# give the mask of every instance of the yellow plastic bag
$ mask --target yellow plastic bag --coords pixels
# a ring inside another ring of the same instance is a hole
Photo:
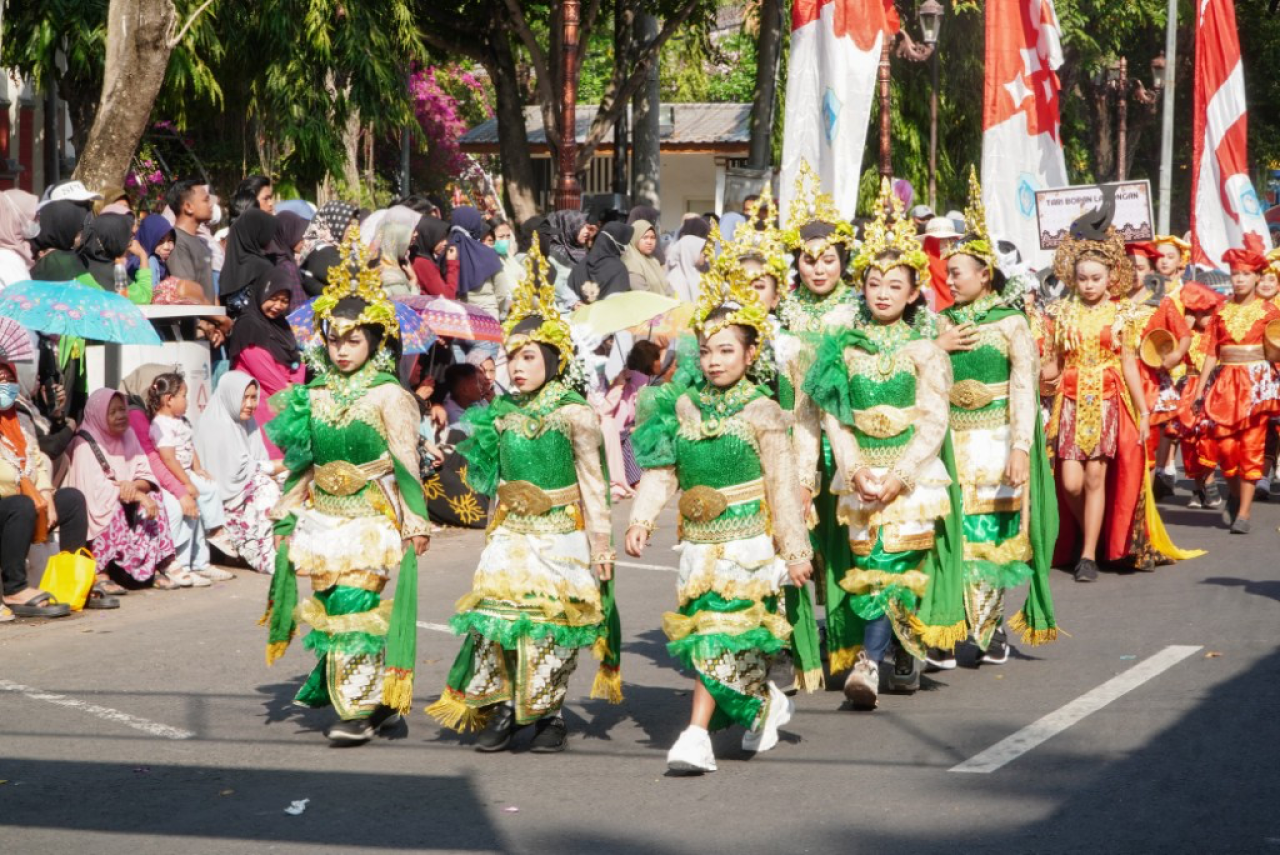
[[[52,595],[58,603],[68,604],[74,612],[83,609],[96,578],[96,563],[92,554],[83,547],[77,552],[64,551],[50,557],[39,585],[40,589]]]

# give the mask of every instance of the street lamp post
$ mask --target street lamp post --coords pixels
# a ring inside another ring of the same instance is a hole
[[[1127,180],[1128,154],[1128,104],[1131,88],[1133,97],[1140,104],[1152,109],[1165,85],[1165,61],[1161,55],[1152,61],[1153,86],[1151,90],[1146,89],[1140,80],[1130,78],[1128,74],[1127,59],[1122,57],[1110,65],[1106,72],[1106,84],[1108,92],[1116,99],[1117,125],[1116,144],[1116,180],[1123,181]]]
[[[577,66],[580,0],[564,0],[562,7],[562,86],[560,110],[561,114],[561,135],[558,162],[558,171],[554,201],[556,210],[575,209],[581,208],[581,191],[576,175],[576,134]]]
[[[886,37],[883,42],[881,56],[877,75],[880,117],[880,147],[879,170],[882,178],[892,178],[891,134],[890,55],[893,37]],[[925,0],[918,13],[923,34],[922,43],[915,43],[904,30],[899,31],[902,42],[896,49],[896,55],[913,62],[922,62],[928,60],[934,55],[944,9],[938,0]],[[936,113],[937,73],[935,67],[934,80],[934,100],[932,106],[934,127],[931,132],[931,158],[936,156]]]
[[[937,209],[937,154],[940,57],[936,48],[940,34],[940,29],[945,10],[939,0],[925,0],[918,11],[922,32],[923,41],[933,49],[930,59],[931,65],[930,142],[929,159],[929,200],[930,208]]]

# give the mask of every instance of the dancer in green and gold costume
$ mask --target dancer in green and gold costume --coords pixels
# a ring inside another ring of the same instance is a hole
[[[360,744],[410,710],[417,631],[417,557],[427,550],[429,534],[425,499],[417,473],[417,405],[395,376],[399,330],[394,305],[385,297],[378,274],[366,267],[355,231],[342,246],[343,263],[330,271],[328,287],[314,305],[318,336],[305,355],[317,375],[311,383],[290,388],[272,399],[279,414],[266,428],[272,440],[284,451],[288,477],[283,498],[272,511],[278,545],[266,622],[269,627],[268,664],[283,654],[300,620],[313,627],[303,643],[321,658],[294,701],[313,708],[332,704],[341,718],[326,734],[335,743]],[[310,577],[314,597],[298,604],[297,577]],[[381,601],[380,593],[399,567],[395,601]]]
[[[661,508],[680,491],[678,611],[663,616],[669,651],[697,673],[690,724],[667,755],[672,771],[695,773],[716,771],[709,731],[737,723],[747,729],[742,748],[756,752],[769,751],[778,743],[778,728],[790,721],[794,705],[768,677],[770,662],[786,645],[793,628],[780,608],[784,585],[804,586],[811,572],[810,555],[790,452],[787,417],[767,389],[750,376],[770,335],[767,313],[741,267],[714,268],[702,279],[702,296],[693,316],[699,338],[701,378],[685,366],[674,382],[645,391],[638,410],[638,426],[633,436],[639,464],[646,470],[638,488],[626,541],[628,554],[641,557]]]
[[[971,636],[981,651],[980,663],[1001,664],[1008,660],[1009,647],[1003,623],[1005,591],[1032,580],[1025,608],[1008,622],[1031,645],[1052,641],[1058,636],[1048,578],[1058,526],[1058,509],[1051,467],[1046,450],[1038,403],[1040,367],[1037,346],[1018,294],[1003,293],[1010,284],[1000,269],[995,245],[987,233],[980,186],[972,169],[966,235],[947,253],[948,284],[957,302],[941,313],[938,345],[950,354],[954,382],[950,394],[950,423],[964,507],[965,608]],[[929,650],[929,668],[949,670],[957,666],[954,652]]]
[[[865,303],[858,326],[828,335],[803,388],[822,413],[822,423],[838,470],[830,488],[838,498],[838,522],[846,527],[854,565],[837,581],[851,614],[844,643],[854,645],[855,660],[843,690],[856,709],[873,709],[877,704],[880,664],[896,635],[897,648],[888,682],[891,690],[912,691],[919,686],[919,666],[927,647],[951,648],[966,635],[961,586],[960,499],[949,439],[947,406],[952,374],[947,357],[933,342],[920,293],[928,277],[928,262],[898,204],[892,225],[882,203],[880,216],[870,227],[854,268],[862,276]],[[881,202],[890,198],[886,182]]]
[[[546,267],[535,243],[505,326],[509,370],[515,391],[468,415],[474,434],[457,449],[468,461],[467,483],[498,500],[470,593],[461,599],[450,625],[465,641],[448,677],[445,693],[427,712],[443,724],[456,730],[480,729],[475,748],[484,753],[505,750],[520,727],[536,724],[530,750],[540,753],[558,752],[566,746],[566,729],[561,709],[581,647],[591,648],[602,661],[591,695],[622,701],[618,662],[620,630],[612,593],[613,548],[599,420],[580,392],[584,370],[575,355],[568,324],[558,316]]]

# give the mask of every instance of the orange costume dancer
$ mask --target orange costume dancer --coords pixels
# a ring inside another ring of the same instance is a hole
[[[1112,210],[1092,211],[1078,219],[1054,257],[1055,275],[1072,289],[1069,296],[1049,307],[1053,328],[1051,353],[1047,355],[1044,375],[1047,380],[1060,379],[1047,434],[1055,451],[1060,505],[1072,511],[1062,516],[1054,563],[1057,567],[1075,563],[1076,581],[1093,581],[1097,576],[1097,562],[1128,563],[1143,569],[1193,554],[1180,552],[1168,539],[1156,510],[1147,477],[1144,434],[1149,415],[1137,367],[1136,349],[1141,328],[1134,305],[1126,297],[1134,278],[1120,238],[1110,223]]]
[[[1200,344],[1206,358],[1196,397],[1202,403],[1204,416],[1209,422],[1208,436],[1200,448],[1200,462],[1206,466],[1220,465],[1232,491],[1223,517],[1235,534],[1248,534],[1255,482],[1262,478],[1265,440],[1269,419],[1280,411],[1280,388],[1275,367],[1267,360],[1276,358],[1267,341],[1268,325],[1280,320],[1280,311],[1273,303],[1256,298],[1255,290],[1262,271],[1268,266],[1264,256],[1246,243],[1246,248],[1227,251],[1222,260],[1231,267],[1232,299],[1221,309]]]
[[[1200,449],[1209,430],[1201,408],[1195,404],[1206,356],[1202,348],[1202,340],[1225,302],[1225,297],[1199,282],[1188,282],[1183,286],[1181,294],[1192,336],[1192,344],[1184,359],[1185,373],[1178,381],[1181,400],[1176,424],[1180,438],[1185,475],[1196,483],[1188,507],[1214,509],[1222,506],[1225,502],[1212,490],[1211,480],[1216,466],[1200,464],[1201,455],[1211,454]]]

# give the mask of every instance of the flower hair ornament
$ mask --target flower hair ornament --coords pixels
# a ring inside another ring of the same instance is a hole
[[[531,342],[545,344],[556,349],[559,355],[559,370],[563,372],[574,358],[574,345],[569,323],[563,318],[556,307],[554,287],[547,274],[549,270],[538,243],[534,240],[524,262],[524,275],[513,291],[513,300],[510,312],[503,326],[508,352],[513,352]],[[525,320],[532,317],[541,318],[541,323],[533,330],[514,332]]]
[[[914,224],[906,215],[901,199],[894,193],[888,179],[883,177],[876,207],[876,219],[866,227],[864,239],[859,252],[853,261],[853,271],[857,281],[863,281],[868,270],[873,268],[883,273],[895,267],[904,266],[915,270],[917,287],[924,288],[930,284],[929,260],[916,235]],[[898,258],[880,259],[882,255],[896,251]]]
[[[780,234],[781,243],[789,251],[810,251],[816,258],[834,245],[842,245],[849,249],[855,244],[855,235],[851,224],[841,216],[831,196],[822,192],[820,178],[812,169],[806,159],[802,160],[794,185],[794,195],[790,205],[785,229]],[[822,241],[821,247],[810,249],[802,234],[805,227],[815,223],[821,223],[830,226],[832,230]]]
[[[1077,265],[1083,260],[1095,260],[1107,267],[1110,273],[1108,292],[1113,297],[1124,297],[1134,281],[1132,262],[1126,251],[1124,242],[1112,224],[1115,210],[1114,188],[1104,188],[1102,203],[1098,208],[1085,212],[1072,223],[1069,232],[1055,252],[1053,267],[1055,276],[1073,292],[1075,287]]]
[[[729,326],[740,325],[754,329],[757,334],[756,360],[763,353],[773,334],[768,312],[751,283],[751,277],[729,253],[722,253],[701,280],[701,292],[692,317],[692,327],[703,339],[712,336]],[[714,243],[720,239],[718,227],[713,225],[708,244]],[[729,313],[710,322],[710,316],[723,307]]]
[[[400,330],[395,308],[382,285],[380,270],[369,268],[367,251],[361,239],[358,227],[354,226],[344,236],[339,248],[343,262],[329,269],[328,284],[313,304],[316,330],[333,330],[341,336],[358,326],[369,325],[381,327],[388,338],[399,338]],[[334,317],[332,313],[340,301],[349,297],[359,298],[367,304],[359,316],[355,319]]]

